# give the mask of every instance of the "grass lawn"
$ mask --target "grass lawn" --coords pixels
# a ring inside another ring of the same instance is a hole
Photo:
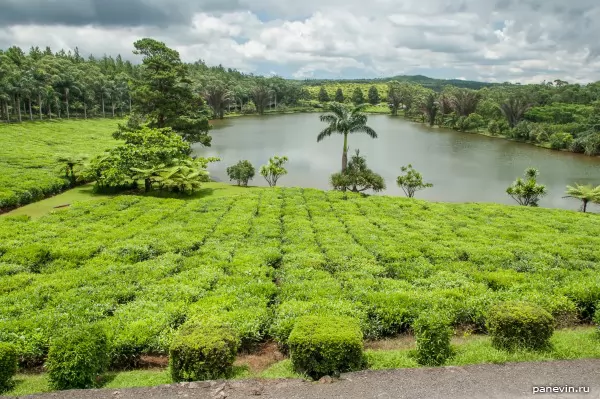
[[[113,146],[117,141],[111,137],[121,119],[95,119],[93,120],[60,120],[0,125],[0,211],[30,203],[61,191],[67,187],[67,181],[61,177],[58,167],[57,158],[61,156],[77,156],[84,155],[92,157]]]

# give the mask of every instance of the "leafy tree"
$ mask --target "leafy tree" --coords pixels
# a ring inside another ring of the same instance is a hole
[[[428,122],[430,126],[434,126],[439,108],[436,96],[434,93],[429,93],[421,105],[421,110],[426,117]]]
[[[178,52],[169,48],[165,44],[149,38],[145,38],[134,43],[135,50],[133,54],[144,55],[138,79],[132,80],[132,97],[134,101],[133,111],[146,119],[148,127],[158,129],[171,128],[189,142],[194,143],[198,142],[206,146],[210,146],[211,138],[208,134],[210,127],[206,114],[201,111],[202,99],[197,95],[193,93],[186,66],[181,62]]]
[[[375,105],[379,104],[381,100],[379,94],[378,90],[376,86],[372,86],[369,88],[368,95],[368,100],[371,105]]]
[[[591,185],[583,185],[577,184],[574,186],[567,186],[567,195],[563,198],[572,198],[580,200],[582,203],[582,208],[581,208],[584,213],[587,211],[587,206],[589,202],[596,203],[600,203],[600,186],[595,187],[595,188]]]
[[[206,170],[209,163],[219,161],[219,158],[187,158],[180,160],[176,160],[174,165],[163,170],[160,175],[159,183],[161,187],[165,187],[172,191],[183,193],[191,193],[200,188],[202,183],[209,181],[209,176]]]
[[[321,86],[318,97],[318,100],[323,103],[329,102],[330,100],[329,96],[324,86]]]
[[[146,193],[150,192],[154,183],[164,180],[162,174],[165,169],[165,164],[160,164],[146,169],[135,168],[131,168],[131,171],[135,173],[132,177],[133,181],[143,180]]]
[[[365,106],[363,105],[352,108],[347,107],[339,103],[332,103],[329,107],[329,113],[320,116],[320,120],[329,125],[317,136],[317,142],[319,142],[335,133],[342,134],[344,137],[342,160],[342,173],[346,170],[348,161],[347,157],[348,147],[348,135],[352,133],[365,133],[372,138],[377,138],[377,134],[372,128],[367,125],[368,117],[363,111]]]
[[[572,145],[573,141],[573,136],[568,133],[562,132],[558,133],[552,134],[549,138],[550,145],[552,149],[558,150],[568,148]]]
[[[413,198],[416,192],[424,189],[433,187],[433,184],[429,183],[424,183],[423,180],[422,175],[413,168],[411,164],[401,167],[401,171],[405,174],[398,176],[397,180],[397,184],[405,193],[409,198]]]
[[[225,107],[233,100],[233,94],[224,82],[218,79],[212,78],[205,85],[203,93],[206,101],[211,108],[212,108],[214,117],[221,119],[224,118]]]
[[[248,185],[248,181],[253,179],[255,175],[255,169],[253,165],[247,160],[241,160],[235,165],[231,166],[227,168],[227,173],[230,179],[237,181],[237,185],[240,186],[241,185],[246,186]]]
[[[263,115],[266,109],[269,105],[271,96],[273,92],[264,79],[259,79],[256,85],[252,89],[251,94],[254,104],[259,115]]]
[[[391,112],[393,116],[397,116],[402,103],[406,106],[412,102],[412,93],[410,85],[396,81],[392,81],[388,83],[388,101],[390,106]]]
[[[279,179],[283,176],[287,174],[287,170],[284,168],[284,164],[289,160],[286,156],[275,156],[269,159],[269,164],[261,166],[260,173],[265,179],[268,183],[270,187],[275,187]]]
[[[375,192],[379,192],[385,190],[386,186],[383,178],[368,168],[365,157],[361,156],[358,149],[352,157],[345,171],[333,174],[330,179],[331,184],[335,190],[345,191],[349,190],[357,193],[372,190]]]
[[[475,112],[477,108],[480,98],[480,94],[475,91],[467,89],[457,89],[453,94],[450,100],[453,108],[457,115],[466,117]]]
[[[338,88],[336,91],[335,97],[335,101],[340,103],[344,103],[344,99],[345,100],[343,92],[341,88]]]
[[[61,156],[57,158],[57,162],[61,164],[61,170],[64,171],[65,177],[69,180],[71,187],[75,186],[78,179],[78,174],[81,170],[87,157],[86,155],[82,155],[78,156]]]
[[[525,206],[537,207],[540,199],[546,195],[547,195],[547,191],[546,186],[537,183],[537,178],[539,174],[538,170],[534,168],[528,168],[525,172],[525,179],[519,178],[505,191],[520,205]]]
[[[510,127],[510,128],[514,128],[523,118],[526,112],[531,108],[532,104],[528,101],[522,96],[513,96],[507,100],[507,101],[500,105],[501,112],[505,117]]]
[[[365,100],[363,92],[358,86],[354,91],[352,97],[352,101],[356,106],[361,105],[365,103]]]

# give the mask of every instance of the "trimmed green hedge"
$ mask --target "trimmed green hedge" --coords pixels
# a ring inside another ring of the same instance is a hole
[[[363,335],[358,323],[353,319],[348,317],[324,316],[305,316],[298,320],[290,335],[288,342],[290,350],[292,364],[297,371],[316,379],[326,375],[336,375],[343,372],[361,369],[365,364],[363,352]]]
[[[233,363],[240,343],[238,338],[227,326],[214,323],[201,324],[190,323],[183,326],[174,338],[170,348],[170,368],[172,379],[176,381],[192,381],[225,378],[231,374]]]
[[[413,327],[416,339],[416,356],[418,364],[429,366],[441,366],[454,354],[450,343],[453,332],[448,319],[442,315],[434,313],[425,313],[416,320]]]
[[[106,371],[108,363],[109,346],[105,331],[96,325],[82,326],[65,331],[51,342],[46,365],[50,384],[53,388],[58,390],[91,388],[95,386],[97,377]]]
[[[10,387],[11,378],[16,374],[18,367],[18,354],[16,349],[14,345],[6,343],[0,342],[0,393]]]
[[[492,308],[488,316],[487,327],[492,339],[492,345],[499,349],[514,350],[520,348],[538,350],[549,346],[551,337],[554,331],[554,327],[555,321],[552,315],[541,307],[525,302],[506,302],[497,305]]]

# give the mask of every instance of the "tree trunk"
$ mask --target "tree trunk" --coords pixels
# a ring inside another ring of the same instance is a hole
[[[28,101],[30,117],[30,120],[33,121],[33,117],[32,106],[31,98],[29,96]]]
[[[129,111],[130,115],[132,111],[132,102],[131,95],[129,95]]]
[[[147,179],[144,179],[145,187],[145,191],[146,193],[150,192],[152,187],[151,180],[149,178],[145,178]]]
[[[101,96],[102,108],[103,119],[104,117],[105,119],[105,103],[103,93]]]
[[[65,89],[65,95],[66,105],[67,119],[71,118],[70,117],[69,102],[68,91],[69,90]]]
[[[48,114],[50,121],[52,118],[52,114],[51,103],[49,100],[48,105]]]
[[[19,122],[22,122],[21,106],[20,100],[20,96],[17,96],[17,104],[18,114],[18,118]]]
[[[41,97],[41,94],[38,94],[39,113],[40,120],[44,119],[43,118],[42,103]]]
[[[347,158],[348,146],[347,142],[348,136],[348,134],[344,134],[344,143],[342,159],[342,174],[347,169],[348,157]]]
[[[111,103],[112,111],[112,116],[114,119],[115,115],[115,106],[114,102]]]
[[[84,119],[87,119],[87,104],[84,100]]]
[[[583,213],[586,213],[587,209],[587,207],[588,201],[584,200],[583,201]]]

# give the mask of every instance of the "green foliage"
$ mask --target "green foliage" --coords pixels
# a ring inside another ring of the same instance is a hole
[[[288,341],[292,363],[296,371],[307,375],[314,379],[327,375],[338,375],[343,372],[358,370],[365,366],[363,352],[362,333],[358,324],[353,318],[343,317],[333,317],[305,316],[297,321],[295,326],[291,333]]]
[[[413,198],[416,192],[424,189],[433,187],[433,184],[429,183],[424,183],[421,174],[414,169],[410,163],[408,166],[401,167],[401,171],[405,174],[398,176],[397,181],[398,186],[402,188],[405,193],[409,198]]]
[[[487,328],[492,338],[492,345],[498,349],[515,350],[520,348],[537,350],[547,348],[550,343],[550,339],[554,331],[554,327],[555,321],[551,314],[538,306],[524,302],[507,302],[495,306],[490,311],[487,322]]]
[[[330,98],[328,93],[325,88],[326,87],[321,87],[320,91],[319,92],[318,99],[321,103],[325,103],[330,101]]]
[[[335,98],[334,102],[335,101],[339,103],[344,103],[345,98],[344,97],[343,90],[340,88],[339,87],[336,91]]]
[[[493,135],[502,135],[506,134],[509,130],[510,128],[507,121],[505,120],[493,120],[489,122],[488,127],[488,131]]]
[[[521,95],[514,95],[500,105],[500,109],[502,113],[505,117],[507,121],[510,128],[514,128],[523,118],[525,114],[532,104],[528,100],[528,99]]]
[[[576,104],[555,103],[547,105],[534,107],[528,110],[525,115],[525,118],[530,121],[539,123],[566,124],[574,122],[584,123],[592,113],[593,108],[589,106]]]
[[[372,128],[367,125],[368,119],[367,115],[363,113],[365,105],[361,105],[351,108],[339,103],[335,102],[329,105],[328,113],[320,116],[320,121],[328,124],[328,126],[320,132],[317,138],[318,143],[335,133],[342,134],[344,139],[342,158],[342,172],[346,171],[347,165],[348,139],[348,135],[354,133],[364,133],[373,138],[377,138],[377,134]]]
[[[537,184],[537,176],[539,175],[539,171],[534,168],[530,168],[525,171],[525,176],[526,180],[519,178],[507,189],[507,193],[521,206],[526,206],[537,207],[540,199],[546,195],[547,195],[547,190],[545,185]]]
[[[235,165],[231,166],[227,168],[227,174],[231,180],[235,180],[238,186],[240,185],[247,186],[249,181],[253,179],[255,175],[255,169],[251,163],[247,160],[241,160]]]
[[[571,134],[562,132],[564,133],[555,133],[550,136],[549,140],[551,148],[557,150],[570,148],[573,142],[573,137]]]
[[[597,306],[597,309],[594,316],[593,321],[597,328],[597,332],[596,334],[598,339],[600,339],[600,306]]]
[[[105,332],[97,326],[80,326],[62,332],[61,335],[52,340],[48,354],[46,365],[51,386],[58,390],[89,388],[95,386],[97,377],[106,371],[108,363],[108,340]]]
[[[416,356],[418,364],[429,366],[442,366],[453,354],[453,350],[451,347],[450,342],[453,332],[450,323],[444,315],[437,313],[423,313],[415,322],[413,327],[416,340]]]
[[[174,381],[192,381],[225,378],[231,374],[233,362],[239,345],[239,339],[225,326],[217,324],[196,324],[190,323],[183,326],[177,333],[169,349],[169,357],[171,376]]]
[[[379,94],[379,92],[376,86],[372,86],[369,88],[368,95],[368,101],[371,105],[375,105],[379,104],[381,100]]]
[[[16,374],[18,367],[18,354],[17,349],[14,345],[7,343],[0,342],[0,393],[1,393],[11,387],[11,381],[12,377]]]
[[[365,98],[362,89],[358,87],[356,87],[353,92],[352,99],[352,103],[357,106],[365,103]]]
[[[242,114],[249,115],[249,114],[253,114],[257,112],[257,109],[254,103],[255,102],[249,101],[248,103],[244,104],[244,105],[241,110]]]
[[[566,198],[571,198],[578,199],[582,201],[582,211],[585,213],[587,210],[587,206],[590,202],[593,203],[600,203],[600,186],[594,187],[591,185],[583,185],[577,184],[574,186],[567,186]]]
[[[287,170],[284,168],[284,164],[288,162],[288,158],[285,156],[275,156],[269,159],[269,164],[261,166],[260,173],[265,179],[268,183],[270,187],[275,187],[279,179],[283,176],[287,174]]]
[[[211,138],[208,134],[210,127],[207,116],[198,110],[198,106],[201,102],[198,96],[192,89],[187,67],[181,62],[178,51],[168,48],[165,44],[149,38],[145,38],[134,42],[135,54],[143,56],[142,65],[137,79],[132,80],[132,98],[134,102],[133,111],[147,120],[148,127],[159,129],[170,128],[182,136],[184,140],[190,143],[200,143],[206,146],[210,146]]]
[[[333,174],[330,180],[332,187],[336,190],[345,191],[349,190],[357,193],[371,190],[375,192],[379,192],[385,190],[386,186],[383,178],[368,168],[365,157],[361,156],[359,150],[356,150],[355,156],[353,155],[345,171],[340,173]]]

